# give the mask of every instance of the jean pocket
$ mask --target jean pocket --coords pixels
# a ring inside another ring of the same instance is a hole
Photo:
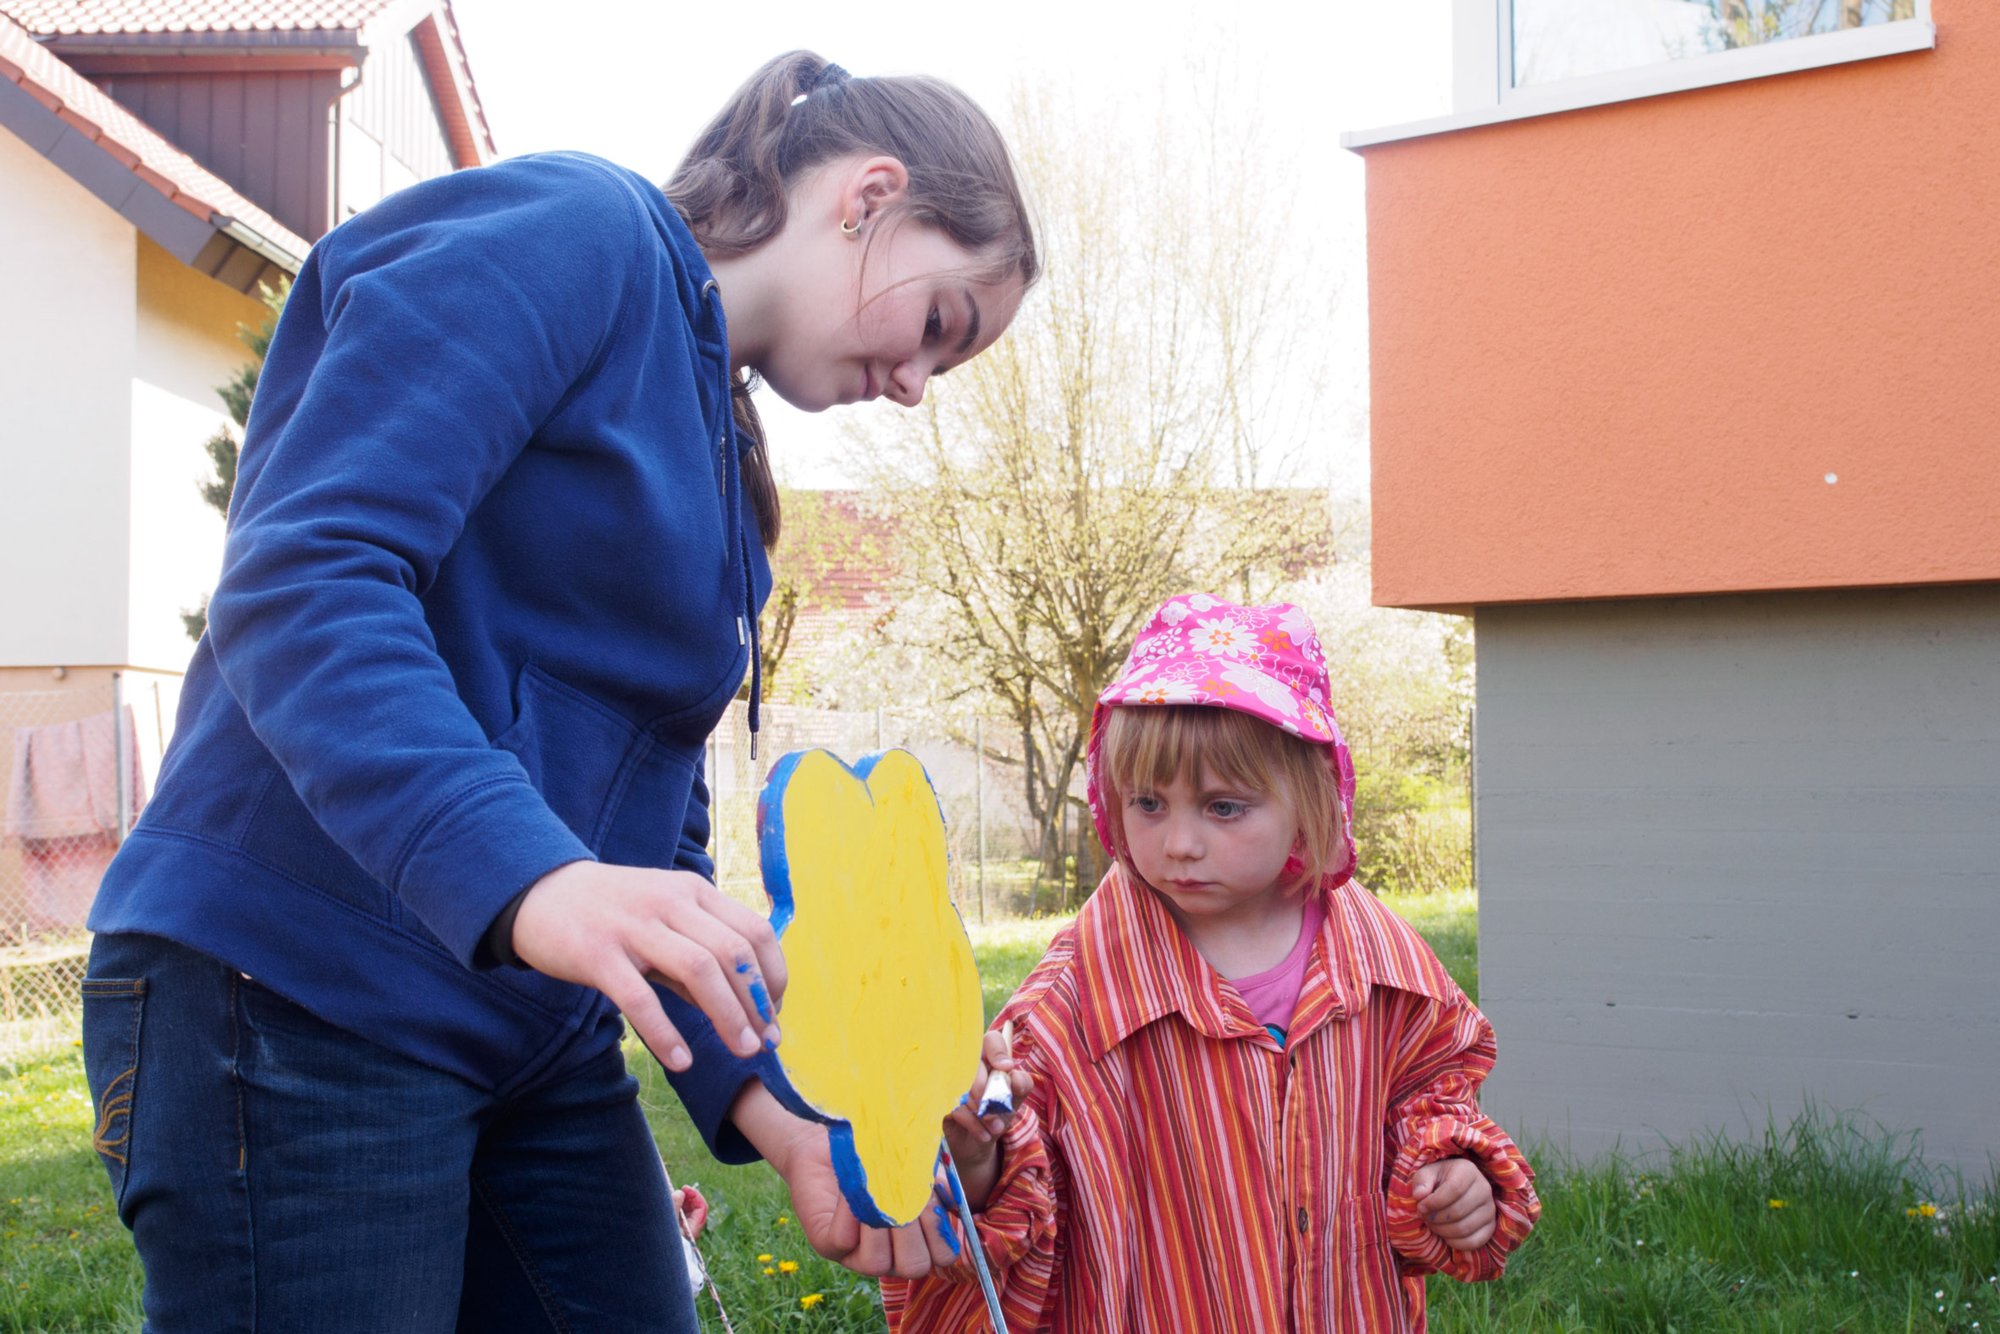
[[[122,1207],[129,1172],[146,984],[145,979],[87,978],[82,982],[83,1038],[86,1077],[96,1116],[91,1140],[110,1177],[115,1200]]]

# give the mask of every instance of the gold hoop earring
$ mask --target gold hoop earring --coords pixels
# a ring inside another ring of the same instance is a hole
[[[860,230],[858,221],[851,223],[844,219],[839,224],[840,232],[849,239],[857,238]]]

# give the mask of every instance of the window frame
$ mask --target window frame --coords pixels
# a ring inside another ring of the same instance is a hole
[[[1453,111],[1449,115],[1384,127],[1345,132],[1340,136],[1343,148],[1358,149],[1382,143],[1868,59],[1936,48],[1936,29],[1931,17],[1931,0],[1916,0],[1917,15],[1911,19],[1662,61],[1643,66],[1520,87],[1512,86],[1513,0],[1452,0]]]

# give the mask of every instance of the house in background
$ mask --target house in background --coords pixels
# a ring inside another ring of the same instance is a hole
[[[297,270],[309,245],[337,222],[404,183],[488,160],[494,153],[447,3],[380,0],[0,0],[0,279],[9,317],[0,326],[0,475],[0,564],[10,572],[9,616],[0,622],[0,670],[106,672],[119,666],[179,672],[190,650],[179,618],[213,583],[222,527],[194,489],[209,467],[201,445],[226,420],[214,390],[248,359],[235,332],[264,318],[256,288]]]
[[[1456,109],[1438,120],[1345,136],[1367,161],[1375,602],[1470,612],[1478,646],[1476,797],[1482,999],[1502,1045],[1486,1101],[1503,1123],[1588,1153],[1788,1120],[1807,1100],[1922,1134],[1927,1156],[1983,1181],[2000,1149],[2000,998],[1991,963],[2000,928],[2000,315],[2000,10],[1984,0],[1743,1],[1584,7],[1569,0],[1455,0]],[[1739,23],[1817,14],[1809,31]]]
[[[5,572],[4,616],[0,616],[0,787],[6,786],[14,731],[107,712],[120,678],[141,715],[132,735],[153,764],[170,728],[174,688],[192,650],[180,616],[212,587],[220,561],[223,523],[196,490],[212,470],[202,445],[228,421],[215,390],[250,359],[236,332],[267,317],[256,291],[298,270],[310,244],[338,222],[404,184],[492,159],[494,151],[448,3],[437,0],[0,0],[0,570]],[[0,846],[0,928],[17,921],[14,854]],[[98,772],[126,773],[106,756]]]

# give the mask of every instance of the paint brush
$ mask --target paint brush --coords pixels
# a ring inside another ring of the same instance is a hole
[[[995,1115],[1010,1115],[1015,1111],[1011,1081],[1007,1072],[995,1070],[990,1075],[983,1091],[977,1113],[982,1118]],[[1003,1026],[1003,1041],[1010,1056],[1013,1042],[1013,1026],[1011,1018]]]
[[[971,1251],[979,1284],[986,1304],[994,1334],[1008,1334],[1007,1323],[989,1270],[983,1245],[978,1234],[976,1222],[954,1160],[947,1144],[941,1144],[940,1154],[957,1210],[967,1235],[967,1244]]]

